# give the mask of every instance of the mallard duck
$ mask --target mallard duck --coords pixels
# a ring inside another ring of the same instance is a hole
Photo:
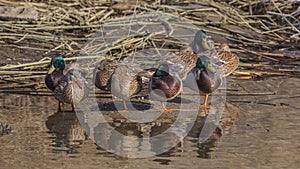
[[[198,55],[194,53],[192,49],[189,47],[184,47],[186,48],[181,48],[180,51],[175,53],[175,56],[169,57],[168,62],[171,65],[179,65],[179,67],[181,66],[178,71],[178,75],[182,81],[183,80],[186,78],[186,77],[188,73],[195,65],[198,57]]]
[[[47,74],[45,78],[45,83],[48,88],[53,92],[58,85],[63,76],[63,72],[66,67],[66,63],[62,56],[58,55],[60,56],[57,56],[53,57],[49,65],[49,69]],[[58,110],[60,113],[61,109],[61,104],[62,103],[58,102]]]
[[[204,93],[205,97],[204,102],[203,101],[202,106],[203,108],[207,108],[207,102],[209,94],[216,90],[221,84],[222,83],[221,76],[221,75],[210,61],[210,60],[211,59],[206,56],[202,55],[197,60],[197,62],[195,66],[189,73],[184,83],[185,86],[190,88],[195,91],[199,91],[199,92],[202,96]]]
[[[238,66],[239,64],[239,59],[237,55],[231,52],[230,47],[226,44],[222,44],[216,51],[215,49],[213,41],[209,39],[207,39],[206,32],[202,30],[198,30],[196,34],[193,41],[190,45],[194,53],[198,55],[198,56],[203,55],[209,56],[210,59],[213,64],[217,66],[217,69],[221,70],[223,74],[222,76],[225,77],[229,76]],[[192,61],[196,62],[195,60]]]
[[[205,31],[199,30],[196,34],[194,40],[190,45],[193,50],[193,53],[198,56],[189,57],[194,64],[196,59],[195,67],[190,70],[187,74],[183,80],[184,85],[196,91],[200,91],[200,93],[205,94],[205,98],[203,104],[202,102],[202,107],[205,108],[207,107],[207,102],[209,94],[216,90],[221,84],[221,78],[229,75],[237,68],[239,63],[239,59],[237,55],[232,53],[231,52],[228,45],[222,44],[218,50],[216,51],[214,46],[213,41],[207,39]],[[194,84],[196,80],[196,85]],[[192,56],[192,54],[189,55]]]
[[[137,69],[134,69],[132,65],[121,63],[123,64],[119,64],[117,68],[114,72],[112,76],[111,83],[111,91],[113,95],[119,98],[123,99],[124,110],[119,111],[121,112],[125,112],[127,111],[126,100],[131,98],[134,95],[141,91],[142,85],[142,79],[138,74]]]
[[[172,55],[167,58],[168,62],[172,64],[181,65],[183,68],[177,72],[179,76],[183,81],[185,79],[187,75],[191,70],[191,69],[195,67],[199,54],[205,54],[209,52],[210,48],[207,37],[206,36],[206,32],[203,30],[198,30],[195,35],[193,41],[187,46],[183,47],[178,51],[180,52],[175,52],[175,56],[173,55]]]
[[[72,109],[74,112],[74,105],[75,103],[79,103],[82,99],[86,97],[88,93],[87,83],[83,76],[84,72],[83,69],[79,68],[79,66],[75,64],[71,64],[70,66],[66,67],[66,64],[62,56],[57,56],[53,58],[52,59],[50,65],[51,65],[46,76],[45,81],[48,88],[54,92],[55,99],[56,98],[59,102],[58,112],[59,111],[61,111],[61,103],[63,104],[65,103],[72,104]]]
[[[210,62],[210,60],[208,57],[204,56],[200,56],[197,60],[196,68],[197,72],[196,82],[198,87],[199,91],[205,94],[205,98],[203,103],[202,105],[205,109],[207,106],[207,102],[209,94],[216,90],[221,84],[222,82],[221,78],[221,74],[217,72],[217,71]]]
[[[87,97],[88,92],[87,83],[80,70],[75,69],[71,68],[63,77],[60,81],[57,87],[55,88],[54,93],[55,98],[62,103],[67,103],[72,105],[72,109],[74,112],[74,104],[78,103]]]
[[[193,42],[189,45],[192,49],[195,54],[199,54],[203,52],[205,52],[211,49],[211,47],[209,42],[210,42],[207,38],[206,32],[203,30],[198,30],[195,35],[194,38]]]
[[[117,67],[119,63],[117,60],[106,59],[102,59],[95,68],[93,72],[93,77],[95,86],[100,89],[106,91],[110,91],[111,89],[111,78],[114,71]]]
[[[217,57],[216,60],[215,64],[218,65],[219,68],[222,72],[223,73],[223,77],[227,77],[228,76],[235,70],[236,70],[239,64],[239,58],[236,54],[232,53],[228,45],[226,44],[222,44],[218,50],[216,56]]]
[[[62,56],[58,55],[60,56],[57,56],[53,57],[49,65],[50,66],[47,74],[45,78],[45,83],[48,88],[53,92],[58,85],[59,82],[63,76],[63,72],[66,67],[66,63]]]
[[[149,86],[151,99],[153,99],[161,102],[163,108],[163,112],[170,112],[174,111],[165,107],[164,102],[167,101],[171,100],[177,96],[180,92],[182,89],[182,82],[180,78],[176,74],[174,75],[170,74],[170,67],[166,64],[161,64],[157,69],[150,79]]]

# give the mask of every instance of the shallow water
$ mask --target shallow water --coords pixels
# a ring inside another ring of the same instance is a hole
[[[235,80],[228,85],[228,101],[226,111],[222,117],[222,124],[215,131],[207,142],[202,144],[198,144],[198,137],[204,123],[203,112],[197,112],[197,120],[190,123],[191,129],[184,138],[172,137],[165,138],[160,144],[162,149],[175,142],[176,146],[163,154],[141,159],[133,159],[109,153],[97,145],[83,133],[86,126],[81,126],[75,113],[71,112],[67,106],[65,113],[57,112],[57,103],[52,97],[5,94],[0,94],[0,120],[10,124],[13,128],[11,134],[0,136],[0,168],[123,168],[300,168],[299,141],[300,113],[300,96],[299,85],[300,80],[295,78],[270,78],[256,81],[239,81]],[[122,116],[112,113],[105,116],[107,121],[119,132],[133,137],[135,141],[148,135],[153,135],[163,132],[173,124],[176,116],[168,115],[152,123],[140,124],[128,121]],[[111,147],[121,149],[129,153],[134,150],[147,149],[156,141],[142,141],[129,143],[125,140],[117,143],[113,133],[102,133],[98,141]],[[95,131],[100,132],[104,125],[98,124]],[[256,95],[243,94],[245,93],[256,93]],[[153,152],[158,151],[153,148]]]

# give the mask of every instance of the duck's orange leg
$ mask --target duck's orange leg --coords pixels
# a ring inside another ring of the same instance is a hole
[[[175,111],[171,109],[167,109],[164,104],[164,102],[161,102],[163,109],[163,113],[169,113]]]
[[[204,111],[206,112],[204,112],[207,117],[209,113],[209,112],[207,108],[204,108]]]
[[[126,103],[126,100],[123,100],[124,109],[119,111],[117,111],[123,113],[128,111]]]
[[[202,108],[208,108],[207,105],[208,98],[209,94],[205,94],[205,98],[203,103],[201,104]]]

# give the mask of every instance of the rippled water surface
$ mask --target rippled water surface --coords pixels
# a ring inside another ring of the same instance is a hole
[[[159,143],[154,140],[144,140],[138,139],[148,136],[154,136],[170,128],[177,116],[167,115],[155,121],[141,124],[129,121],[121,115],[108,110],[104,113],[106,119],[115,130],[127,136],[132,136],[132,140],[116,139],[114,132],[102,132],[107,123],[93,126],[93,130],[84,124],[81,125],[75,113],[70,111],[70,107],[66,107],[66,112],[57,112],[57,103],[53,97],[45,96],[32,96],[16,94],[0,94],[0,122],[9,123],[13,131],[9,134],[0,135],[0,168],[229,168],[300,168],[300,157],[299,153],[300,145],[300,136],[299,132],[300,124],[300,93],[299,88],[300,80],[295,78],[280,79],[276,77],[259,81],[234,81],[229,83],[226,108],[222,116],[221,123],[211,134],[209,139],[205,143],[199,144],[198,138],[205,122],[208,118],[203,118],[203,111],[195,112],[197,116],[196,121],[192,120],[181,128],[192,127],[185,138],[178,138],[176,135],[161,139]],[[128,153],[151,148],[154,144],[159,144],[158,149],[152,148],[154,153],[161,149],[169,149],[171,145],[175,143],[174,147],[162,154],[142,159],[132,159],[110,153],[95,144],[86,134],[84,129],[91,129],[87,133],[96,132],[99,138],[91,137],[113,149],[120,149]],[[110,106],[110,102],[101,104],[101,106]]]

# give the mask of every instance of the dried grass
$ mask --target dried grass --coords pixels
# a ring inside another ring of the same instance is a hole
[[[68,61],[80,59],[86,59],[97,58],[105,52],[107,57],[122,58],[127,57],[136,51],[149,46],[156,47],[156,45],[165,46],[166,50],[174,51],[177,47],[183,45],[167,37],[161,37],[159,32],[153,33],[146,33],[141,30],[136,30],[139,35],[115,40],[114,45],[104,48],[107,44],[102,43],[92,46],[87,50],[93,51],[95,55],[83,55],[82,51],[87,40],[104,25],[117,26],[127,26],[132,23],[119,22],[119,18],[130,17],[144,14],[148,12],[159,12],[169,16],[180,17],[204,30],[213,37],[224,37],[234,52],[240,56],[241,64],[240,68],[233,74],[235,78],[248,79],[266,76],[299,76],[300,22],[299,18],[300,14],[299,0],[274,0],[266,1],[258,0],[254,1],[242,0],[213,1],[209,0],[188,2],[172,0],[164,1],[126,1],[128,2],[98,0],[88,1],[72,0],[67,2],[63,1],[34,1],[28,2],[0,0],[0,7],[13,7],[26,6],[26,10],[30,8],[38,12],[38,16],[24,18],[17,18],[21,15],[0,15],[0,43],[2,47],[11,47],[34,51],[39,50],[43,51],[45,56],[43,60],[30,63],[5,65],[0,68],[0,90],[7,88],[14,88],[31,86],[35,90],[43,90],[43,82],[32,84],[32,81],[41,81],[43,75],[53,53],[60,53],[67,57]],[[214,39],[217,46],[220,40]],[[168,49],[169,45],[164,44],[174,44]],[[172,33],[171,27],[168,33]]]

